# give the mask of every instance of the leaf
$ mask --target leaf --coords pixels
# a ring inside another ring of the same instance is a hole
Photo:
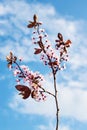
[[[60,46],[66,44],[62,41],[60,41],[57,45],[56,43],[56,47],[58,47],[59,49]]]
[[[38,20],[38,18],[36,14],[34,14],[33,19],[33,21],[29,21],[29,24],[26,26],[29,28],[33,28],[34,27],[35,28],[43,23],[39,22],[37,22]]]
[[[54,65],[58,65],[58,61],[54,61],[53,64]]]
[[[71,41],[69,40],[68,39],[65,43],[66,48],[67,47],[70,47]]]
[[[51,66],[56,65],[58,65],[58,61],[53,61],[55,62],[51,62],[47,63]]]
[[[10,68],[12,64],[12,62],[10,62],[7,64],[8,68]]]
[[[22,95],[23,99],[27,99],[30,95],[31,93],[31,89],[28,87],[24,85],[16,85],[15,88],[19,91],[20,91],[19,95]]]
[[[27,25],[28,28],[33,28],[34,27],[34,23],[33,22]]]
[[[15,55],[13,58],[14,63],[15,61],[16,63],[17,58]]]
[[[31,97],[35,99],[37,95],[37,92],[33,90],[31,93]]]
[[[41,53],[42,49],[35,48],[35,50],[34,54],[38,54]]]
[[[60,40],[55,40],[55,42],[60,42]]]
[[[15,88],[20,91],[21,91],[25,90],[22,88],[26,86],[22,85],[16,85]]]
[[[64,48],[64,52],[67,53],[67,50],[65,46]]]
[[[13,55],[13,53],[11,51],[10,53],[7,57],[6,55],[6,59],[8,62],[12,61]]]
[[[40,41],[37,42],[42,50],[44,49],[44,46],[42,41],[42,37],[40,36],[39,35]]]
[[[63,37],[61,33],[58,33],[58,38],[62,41],[63,41]]]
[[[36,14],[34,14],[33,19],[35,23],[37,22],[38,18]]]
[[[11,51],[10,53],[7,57],[6,55],[6,59],[8,63],[8,67],[10,67],[14,61],[15,63],[17,59],[16,55],[15,57]]]

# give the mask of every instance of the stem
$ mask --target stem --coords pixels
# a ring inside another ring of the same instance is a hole
[[[40,87],[43,91],[42,92],[48,93],[50,95],[54,97],[56,96],[52,93],[44,89],[43,87],[39,86],[39,89]]]
[[[56,76],[54,72],[54,71],[53,69],[53,73],[54,85],[55,94],[55,98],[56,110],[56,130],[58,130],[59,120],[59,116],[58,115],[59,111],[58,102],[58,98],[56,97],[58,97],[56,84]]]
[[[19,69],[21,73],[24,78],[26,77],[24,74],[24,73],[20,67],[17,62],[14,62],[17,66]]]

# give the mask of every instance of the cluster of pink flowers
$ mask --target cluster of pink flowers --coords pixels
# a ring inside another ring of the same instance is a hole
[[[34,77],[38,79],[38,84],[40,81],[43,81],[43,76],[39,74],[39,72],[36,72],[35,73],[29,70],[29,67],[24,65],[20,65],[20,69],[16,66],[13,72],[15,77],[16,76],[19,77],[20,79],[23,78],[24,82],[28,82],[31,85],[32,84],[32,80]],[[20,69],[22,69],[20,70]],[[23,73],[22,73],[23,72]]]
[[[70,47],[71,43],[71,41],[69,39],[66,41],[63,40],[63,37],[61,33],[58,33],[57,37],[59,38],[56,40],[55,39],[56,44],[55,47],[57,51],[58,49],[59,53],[59,64],[61,65],[60,69],[66,68],[65,67],[65,63],[62,67],[62,62],[69,60],[68,59],[68,53],[67,49]]]
[[[44,29],[38,29],[38,31],[35,29],[34,33],[33,31],[32,43],[36,45],[38,47],[33,49],[35,49],[34,55],[35,54],[40,54],[40,60],[42,60],[43,61],[45,65],[49,65],[52,69],[53,68],[55,74],[58,70],[62,70],[65,69],[65,65],[64,61],[67,61],[68,59],[68,57],[67,48],[70,47],[71,42],[70,40],[64,41],[63,42],[63,38],[62,34],[58,33],[58,40],[54,40],[56,41],[55,49],[53,49],[51,43],[48,39],[48,37]],[[56,51],[56,50],[58,50],[57,54]]]
[[[33,33],[32,42],[32,43],[36,45],[38,47],[33,49],[35,49],[34,55],[35,54],[40,54],[40,60],[42,60],[45,65],[47,65],[55,70],[55,74],[57,70],[58,70],[59,66],[58,56],[56,55],[55,50],[54,48],[53,50],[51,43],[48,39],[48,35],[46,33],[44,29],[39,29],[39,34],[36,29]]]
[[[55,75],[57,71],[60,70],[64,69],[65,68],[65,64],[63,64],[63,62],[68,60],[67,48],[70,47],[71,41],[69,40],[65,41],[64,42],[63,37],[61,33],[58,33],[58,40],[54,40],[56,41],[56,43],[55,50],[54,49],[53,49],[49,40],[48,41],[48,37],[44,29],[40,29],[40,25],[42,25],[42,23],[40,22],[38,22],[38,18],[36,14],[34,14],[33,19],[33,21],[30,21],[27,27],[30,28],[34,28],[33,36],[32,39],[32,43],[36,45],[38,47],[33,49],[35,49],[34,55],[35,54],[41,54],[40,60],[41,59],[44,63],[45,65],[49,65],[53,71],[53,72]],[[56,50],[58,50],[58,54],[60,55],[56,55],[55,52],[55,51]]]
[[[43,100],[45,100],[46,97],[43,93],[43,92],[41,88],[42,88],[41,85],[42,87],[41,81],[45,80],[44,79],[42,75],[40,74],[38,73],[40,72],[34,72],[30,71],[28,66],[22,65],[21,65],[19,70],[19,67],[16,66],[16,70],[15,68],[13,72],[15,74],[13,75],[17,77],[17,80],[16,80],[19,85],[21,80],[21,78],[24,82],[25,84],[27,82],[29,85],[29,87],[31,91],[31,97],[38,101]]]
[[[31,94],[31,97],[38,101],[43,100],[47,99],[46,98],[45,94],[44,96],[44,91],[43,91],[44,89],[42,87],[42,83],[41,83],[44,79],[42,75],[40,74],[38,73],[40,72],[32,72],[29,68],[28,66],[22,65],[19,66],[18,62],[17,64],[17,57],[12,54],[14,53],[10,52],[9,56],[6,57],[7,59],[8,64],[10,64],[8,67],[12,69],[13,69],[13,73],[16,78],[16,81],[18,85],[16,87],[17,91],[18,90],[22,92],[20,93],[23,97],[25,99],[29,97]],[[28,87],[23,85],[20,85],[21,81],[21,79],[24,83],[28,83]],[[15,59],[14,61],[14,57],[16,57]],[[19,61],[21,61],[20,58]]]

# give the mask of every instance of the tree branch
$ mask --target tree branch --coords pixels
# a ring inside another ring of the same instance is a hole
[[[43,91],[42,92],[48,93],[50,95],[54,97],[56,96],[52,93],[46,90],[42,87],[39,85],[39,89],[40,87]],[[24,74],[24,73],[20,67],[17,62],[14,62],[17,66],[21,72],[24,78],[26,77]]]
[[[56,76],[53,70],[53,74],[54,84],[55,96],[56,109],[56,130],[58,130],[59,120],[59,114],[58,116],[59,111],[58,100],[58,96],[56,84]]]
[[[43,91],[42,92],[48,93],[50,95],[54,97],[56,96],[52,93],[44,89],[43,87],[39,86],[39,89],[40,87]]]

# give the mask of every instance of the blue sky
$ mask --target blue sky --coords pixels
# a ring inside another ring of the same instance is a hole
[[[72,45],[69,51],[70,59],[66,66],[66,70],[58,73],[57,78],[57,84],[59,92],[60,118],[59,130],[87,130],[87,78],[86,80],[87,74],[87,33],[87,1],[77,0],[70,1],[70,0],[29,0],[1,0],[0,3],[0,130],[54,130],[55,122],[55,116],[54,118],[55,113],[54,102],[52,98],[48,97],[46,102],[40,102],[40,103],[33,101],[35,100],[28,99],[25,101],[21,99],[14,87],[16,84],[15,79],[12,74],[12,72],[8,70],[5,58],[9,51],[13,51],[15,55],[19,56],[24,58],[24,64],[29,65],[30,69],[34,71],[40,71],[44,76],[46,80],[45,87],[51,91],[53,90],[52,85],[52,80],[50,76],[49,77],[50,71],[47,66],[46,68],[40,61],[38,56],[33,55],[33,46],[31,46],[31,32],[27,27],[28,21],[32,19],[33,14],[37,14],[40,20],[43,21],[43,27],[49,35],[49,39],[53,42],[55,41],[58,32],[62,33],[65,39],[71,38]]]

